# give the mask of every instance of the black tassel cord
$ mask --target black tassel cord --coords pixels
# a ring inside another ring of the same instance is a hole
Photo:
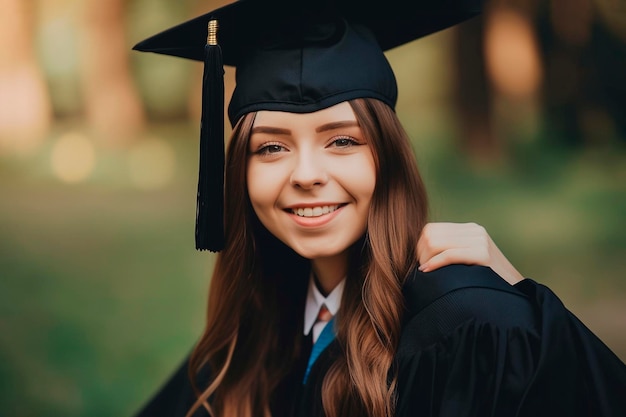
[[[216,38],[217,28],[217,20],[211,20],[208,25],[209,34],[205,48],[205,56],[202,93],[202,109],[198,189],[197,196],[196,223],[195,237],[196,241],[196,249],[217,252],[223,249],[224,243],[224,136],[224,74],[222,52]]]

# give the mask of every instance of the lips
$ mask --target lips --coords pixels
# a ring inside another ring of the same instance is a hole
[[[328,205],[309,207],[303,207],[293,208],[289,209],[292,213],[300,217],[317,217],[334,212],[341,206],[337,204],[338,205]]]

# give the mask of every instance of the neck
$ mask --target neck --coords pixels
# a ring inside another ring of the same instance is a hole
[[[313,259],[311,262],[312,270],[316,278],[320,291],[327,295],[338,285],[347,274],[348,264],[348,252],[346,251],[342,253],[331,257]]]

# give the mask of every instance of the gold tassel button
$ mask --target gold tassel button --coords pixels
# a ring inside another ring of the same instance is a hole
[[[208,23],[208,29],[207,44],[212,46],[218,44],[217,40],[218,22],[217,20],[210,20]]]

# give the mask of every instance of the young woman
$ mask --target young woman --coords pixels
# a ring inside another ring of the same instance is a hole
[[[509,286],[489,267],[452,265],[428,273],[455,251],[434,248],[418,239],[427,221],[427,197],[406,135],[393,110],[396,97],[395,79],[381,50],[448,26],[474,14],[463,1],[451,11],[401,10],[402,19],[381,20],[383,28],[354,23],[336,9],[293,14],[274,23],[280,27],[247,34],[261,11],[243,1],[198,18],[139,45],[138,49],[191,57],[198,56],[183,47],[213,17],[224,22],[224,63],[237,65],[237,86],[228,111],[234,127],[225,166],[224,241],[210,285],[206,329],[189,360],[139,416],[372,416],[617,416],[626,414],[626,367],[567,311],[549,290],[527,279]],[[509,273],[514,269],[496,255],[498,267]],[[398,41],[387,38],[390,30],[402,34]],[[418,18],[404,20],[411,12]]]

